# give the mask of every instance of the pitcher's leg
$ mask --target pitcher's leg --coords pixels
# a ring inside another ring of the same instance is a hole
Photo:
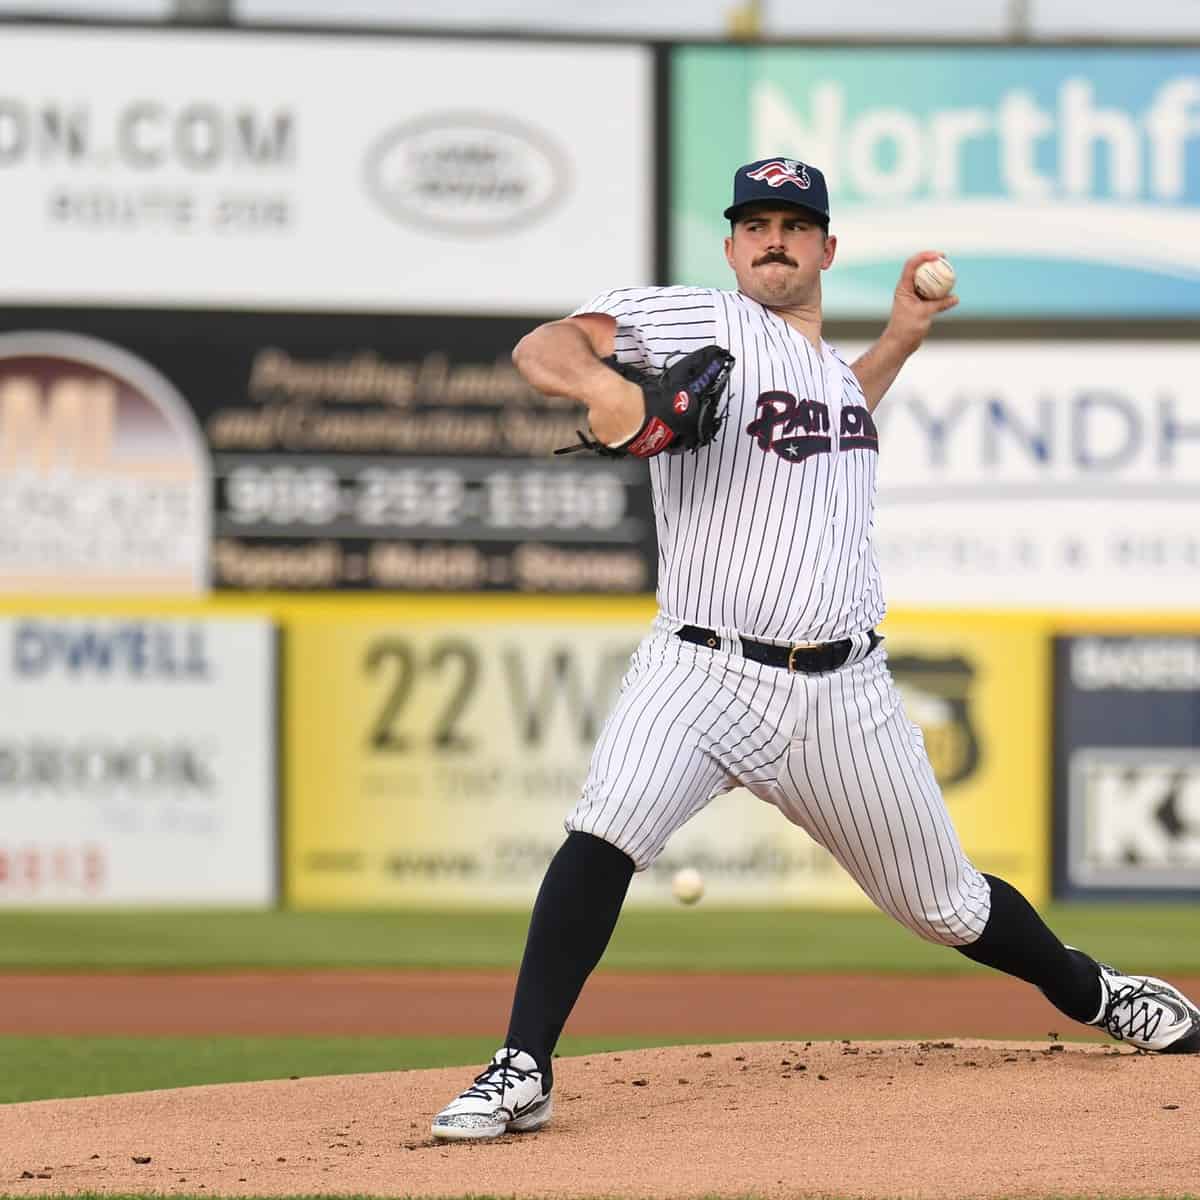
[[[660,635],[641,645],[595,748],[581,799],[567,821],[569,836],[550,862],[534,907],[505,1043],[474,1082],[433,1118],[433,1136],[450,1139],[485,1138],[542,1128],[552,1115],[552,1053],[581,990],[609,942],[634,870],[651,865],[672,833],[730,783],[716,750],[732,704],[723,694],[724,677],[737,671],[711,669],[711,659],[699,664],[693,648]]]
[[[796,738],[781,768],[782,810],[835,856],[878,907],[925,939],[945,945],[965,945],[977,940],[987,925],[990,909],[990,886],[964,855],[917,731],[908,723],[878,651],[861,663],[806,680]]]
[[[852,675],[839,682],[839,694],[853,699],[851,712],[857,724],[848,744],[858,745],[865,761],[875,767],[868,772],[873,781],[888,773],[889,764],[899,764],[905,798],[919,795],[925,816],[920,835],[921,851],[931,841],[940,848],[939,863],[946,863],[944,878],[957,881],[933,909],[940,918],[957,906],[962,926],[974,936],[936,937],[929,939],[951,944],[970,959],[1033,983],[1065,1014],[1079,1021],[1094,1021],[1100,1002],[1099,966],[1089,956],[1064,946],[1022,895],[1002,878],[978,873],[963,852],[918,730],[908,722],[889,673],[877,662],[857,680]],[[917,932],[928,939],[931,930],[918,924]],[[944,927],[934,924],[931,931],[944,934]],[[955,898],[973,897],[965,906]],[[986,887],[986,898],[981,895],[980,882]],[[874,754],[870,744],[879,742]]]
[[[566,820],[569,836],[551,863],[534,908],[506,1044],[528,1050],[550,1078],[552,1052],[576,999],[608,943],[634,871],[651,865],[673,832],[726,786],[724,770],[708,751],[707,740],[724,706],[713,701],[720,695],[721,679],[696,666],[693,655],[680,655],[672,643],[661,638],[644,649],[597,741],[579,803]]]
[[[730,789],[736,783],[726,762],[730,745],[740,745],[745,736],[766,738],[762,708],[751,705],[759,690],[754,676],[744,678],[728,655],[717,657],[666,634],[653,642],[643,657],[641,669],[621,695],[596,744],[579,802],[566,819],[567,830],[593,834],[627,853],[639,871],[646,868],[658,857],[669,838],[716,796]]]
[[[928,940],[954,947],[969,958],[1035,984],[1065,1016],[1104,1028],[1139,1048],[1171,1053],[1200,1053],[1200,1009],[1169,983],[1152,977],[1126,976],[1061,943],[1025,898],[1006,881],[977,872],[962,850],[928,760],[920,732],[907,721],[883,656],[872,656],[860,663],[807,681],[797,737],[782,766],[779,806],[837,858],[878,906]]]
[[[1098,963],[1084,952],[1062,944],[1019,891],[997,877],[987,876],[991,893],[991,910],[986,929],[974,943],[956,947],[965,956],[1035,984],[1059,1010],[1076,1021],[1099,1026],[1116,1038],[1144,1050],[1175,1054],[1200,1054],[1200,1009],[1172,984],[1154,977],[1125,975],[1110,965]]]
[[[505,1044],[529,1053],[542,1069],[547,1089],[552,1085],[552,1053],[565,1023],[587,979],[603,955],[616,924],[634,869],[633,859],[615,847],[587,833],[571,832],[549,865],[534,905]]]
[[[1094,960],[1082,952],[1066,947],[1049,928],[1022,894],[1005,881],[995,876],[985,875],[990,891],[990,912],[987,924],[977,941],[954,947],[967,958],[1020,978],[1036,985],[1061,1012],[1077,1021],[1090,1022],[1097,1018],[1101,1000],[1100,968]]]

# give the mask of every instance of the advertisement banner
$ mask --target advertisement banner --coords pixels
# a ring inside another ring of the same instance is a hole
[[[631,599],[604,606],[566,601],[472,608],[409,602],[390,615],[298,614],[290,626],[287,669],[289,816],[286,847],[288,902],[301,907],[374,905],[423,906],[529,903],[563,834],[562,821],[576,802],[589,757],[633,649],[648,629],[653,607]],[[919,723],[967,851],[981,868],[1002,874],[1035,899],[1047,891],[1045,706],[1046,670],[1043,642],[1024,625],[979,628],[938,622],[888,628],[893,670],[912,719]],[[683,864],[701,869],[713,904],[867,906],[867,901],[831,857],[772,808],[741,789],[719,798],[675,836],[658,862],[633,882],[631,904],[671,904],[670,875]]]
[[[1049,711],[1049,651],[1043,627],[1034,619],[988,617],[976,614],[891,616],[885,623],[890,668],[904,701],[907,716],[923,731],[926,748],[964,848],[979,870],[1002,876],[1037,904],[1049,893]]]
[[[1200,635],[1163,633],[1062,636],[1055,643],[1055,893],[1064,898],[1200,896]]]
[[[173,565],[192,567],[181,583],[208,581],[211,512],[211,577],[216,587],[252,590],[382,589],[431,591],[644,592],[654,589],[657,558],[647,468],[642,460],[552,455],[555,447],[574,445],[587,417],[580,405],[534,392],[511,365],[511,348],[532,326],[530,319],[192,311],[0,309],[0,324],[55,332],[0,335],[0,517],[0,588],[72,591],[112,578],[129,593],[168,583]]]
[[[112,904],[269,905],[276,899],[275,675],[273,626],[264,619],[0,616],[0,906]]]
[[[1191,344],[1139,342],[932,342],[915,354],[874,414],[881,446],[876,536],[886,594],[892,605],[947,608],[1188,609],[1200,608],[1200,533],[1194,514],[1200,495],[1200,397],[1192,384],[1200,369],[1200,353]]]
[[[0,334],[0,592],[202,592],[207,588],[209,555],[209,456],[194,416],[176,387],[148,362],[109,342],[60,329],[47,332],[36,318],[4,324],[4,328],[25,330]]]
[[[229,31],[0,27],[0,219],[7,234],[0,302],[448,312],[564,313],[605,287],[649,282],[651,270],[651,52],[647,47],[427,38],[410,39]]]
[[[385,618],[339,614],[290,621],[285,665],[289,804],[285,851],[288,903],[302,907],[384,904],[431,906],[495,902],[524,903],[532,897],[547,862],[562,839],[562,820],[578,794],[593,743],[632,653],[648,626],[652,608],[645,601],[622,601],[615,613],[597,606],[558,608],[542,600],[490,609],[481,601],[463,604],[404,603]]]
[[[731,278],[722,253],[733,170],[740,164],[776,155],[816,165],[827,174],[838,257],[822,283],[827,317],[883,316],[888,312],[900,265],[913,251],[933,246],[950,256],[957,268],[964,316],[1182,316],[1200,313],[1200,145],[1196,115],[1200,100],[1200,50],[1193,48],[876,47],[696,46],[675,51],[672,76],[671,276],[674,282],[725,287]]]

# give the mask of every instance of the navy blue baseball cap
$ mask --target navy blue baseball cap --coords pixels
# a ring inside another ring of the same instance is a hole
[[[733,202],[724,212],[725,219],[737,220],[739,211],[748,204],[759,202],[790,205],[810,211],[822,226],[827,227],[830,219],[827,185],[823,173],[817,168],[793,159],[774,157],[753,162],[738,168],[734,175]]]

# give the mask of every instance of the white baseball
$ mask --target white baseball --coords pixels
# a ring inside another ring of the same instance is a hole
[[[935,300],[943,298],[951,292],[956,280],[956,274],[950,262],[944,258],[922,262],[916,269],[914,275],[914,287],[919,296],[928,300]]]
[[[700,872],[694,868],[686,867],[675,872],[672,880],[671,889],[674,896],[681,903],[690,905],[695,903],[702,897],[704,890],[704,881]]]

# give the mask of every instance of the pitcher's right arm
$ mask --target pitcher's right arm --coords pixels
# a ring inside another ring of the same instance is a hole
[[[587,405],[589,425],[594,436],[606,445],[619,445],[640,429],[646,416],[641,388],[612,370],[601,360],[613,353],[616,327],[616,319],[605,314],[587,313],[538,326],[518,342],[513,352],[513,364],[528,383],[542,394],[568,397]]]

